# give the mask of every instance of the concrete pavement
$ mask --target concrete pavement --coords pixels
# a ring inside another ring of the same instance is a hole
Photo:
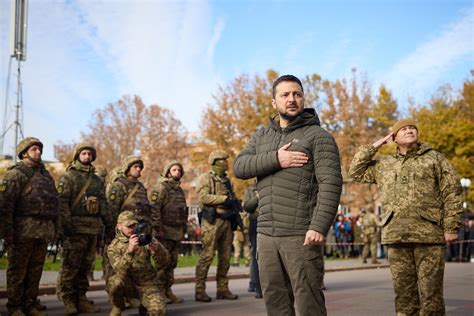
[[[328,272],[344,271],[370,269],[387,268],[389,263],[384,259],[380,259],[380,264],[370,264],[372,263],[362,264],[362,259],[346,259],[342,260],[329,260],[325,261],[325,271]],[[52,271],[43,271],[42,277],[40,283],[40,295],[49,294],[54,294],[58,272]],[[195,267],[189,267],[187,268],[177,268],[175,271],[175,284],[194,282],[195,271]],[[249,268],[244,266],[236,267],[231,266],[228,275],[230,279],[236,279],[249,278]],[[95,271],[94,276],[97,281],[90,282],[90,291],[105,290],[105,282],[99,279],[103,273],[99,271]],[[0,298],[6,298],[6,270],[0,270]],[[208,281],[215,281],[216,269],[215,265],[210,267]]]

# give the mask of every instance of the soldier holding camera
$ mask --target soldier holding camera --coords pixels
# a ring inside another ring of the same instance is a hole
[[[157,285],[158,279],[155,271],[151,263],[151,255],[160,256],[165,249],[155,239],[151,240],[151,235],[141,232],[137,229],[140,225],[134,213],[130,211],[123,211],[118,217],[117,221],[115,238],[108,247],[107,254],[113,271],[107,283],[107,287],[110,301],[113,305],[110,316],[121,315],[121,311],[125,308],[123,297],[138,297],[140,305],[138,314],[143,315],[157,316],[166,314],[166,304],[162,295]]]
[[[199,261],[196,267],[195,301],[210,302],[211,298],[207,294],[205,290],[208,271],[217,249],[218,255],[218,262],[216,278],[217,286],[217,299],[225,299],[234,300],[239,297],[229,291],[227,274],[230,266],[230,261],[232,242],[233,238],[232,223],[233,206],[237,203],[229,180],[226,173],[228,169],[228,161],[229,155],[220,149],[210,154],[208,161],[211,166],[211,171],[200,176],[197,182],[196,190],[197,190],[202,210],[200,214],[201,220],[201,239],[203,246]]]
[[[150,200],[153,206],[153,210],[152,221],[156,222],[160,228],[154,232],[155,237],[159,238],[161,242],[169,252],[170,256],[170,262],[159,272],[160,280],[160,284],[163,288],[165,294],[170,303],[180,303],[184,300],[175,296],[171,289],[174,282],[174,270],[177,266],[180,249],[180,242],[184,239],[184,235],[187,229],[187,224],[188,210],[184,192],[180,185],[180,181],[184,173],[183,166],[177,161],[170,161],[164,168],[162,175],[150,192]],[[158,264],[161,259],[158,257]]]
[[[89,287],[88,272],[95,258],[95,254],[98,234],[102,229],[102,225],[106,226],[106,231],[110,232],[112,228],[112,220],[106,202],[104,189],[102,181],[95,173],[95,169],[92,163],[96,158],[96,150],[93,145],[86,143],[76,145],[73,159],[62,176],[58,179],[59,206],[64,237],[63,244],[63,262],[58,285],[65,308],[65,315],[74,315],[78,313],[96,313],[101,310],[97,307],[93,306],[87,298],[86,293]]]
[[[147,190],[143,184],[139,179],[144,166],[143,160],[137,156],[130,156],[125,158],[115,180],[108,189],[108,201],[112,216],[116,222],[119,214],[124,211],[131,211],[139,222],[145,224],[146,228],[145,233],[151,235],[153,230],[159,230],[159,221],[152,220],[152,216],[157,212],[152,212],[152,206],[149,201],[147,195]],[[157,268],[164,267],[169,260],[169,256],[166,254],[159,258]],[[133,307],[138,307],[138,302],[126,295],[129,304]],[[106,283],[110,275],[110,263],[106,262],[107,266]]]

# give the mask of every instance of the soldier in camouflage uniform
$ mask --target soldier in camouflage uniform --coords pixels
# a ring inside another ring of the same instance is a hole
[[[152,211],[153,207],[150,203],[147,196],[147,191],[142,182],[138,180],[141,176],[141,172],[144,167],[143,160],[137,156],[129,156],[123,160],[120,170],[116,170],[115,181],[107,188],[108,192],[107,200],[115,223],[119,213],[126,211],[130,211],[134,213],[138,221],[146,223],[148,227],[148,233],[160,230],[160,220],[158,212]],[[156,260],[158,262],[157,269],[164,267],[167,263],[169,257],[166,253]],[[139,303],[134,299],[127,296],[127,300],[133,308]],[[110,263],[107,262],[108,267],[106,277],[106,282],[108,282]]]
[[[106,236],[105,235],[105,227],[103,226],[100,233],[98,235],[98,239],[96,248],[96,252],[100,254],[103,258],[103,250]],[[95,173],[102,181],[104,191],[105,193],[105,187],[107,174],[107,170],[105,167],[98,165],[99,166],[95,166]],[[94,281],[95,260],[94,262],[93,260],[90,271],[88,273],[88,277],[89,281]]]
[[[93,306],[86,296],[89,285],[87,275],[95,258],[97,240],[97,236],[102,229],[103,224],[109,233],[112,229],[112,220],[106,202],[103,182],[95,173],[95,169],[92,163],[96,158],[96,151],[94,145],[87,143],[81,143],[76,146],[72,162],[68,166],[64,174],[59,178],[57,188],[59,196],[61,219],[64,234],[63,249],[63,260],[59,278],[61,297],[65,307],[65,314],[70,315],[80,313],[95,313],[101,310],[97,307]]]
[[[380,139],[371,145],[362,146],[356,154],[350,168],[350,176],[356,181],[366,183],[377,183],[382,197],[384,213],[382,217],[382,243],[388,245],[388,255],[395,294],[395,303],[397,315],[444,315],[443,282],[445,243],[455,241],[461,224],[462,202],[460,185],[454,169],[447,159],[427,145],[418,142],[418,131],[414,120],[401,120],[394,125],[390,134]],[[391,137],[397,145],[396,154],[375,160],[373,158],[381,146],[387,142]]]
[[[170,161],[164,168],[162,175],[150,192],[150,200],[153,206],[153,211],[160,213],[153,217],[159,219],[157,223],[158,230],[154,232],[156,238],[158,238],[168,251],[170,255],[170,260],[168,265],[162,269],[159,274],[162,278],[159,282],[163,282],[164,292],[167,298],[173,303],[182,303],[182,299],[174,295],[171,288],[174,282],[174,270],[177,266],[180,249],[180,242],[184,239],[184,235],[187,229],[187,224],[188,210],[184,192],[180,186],[180,180],[184,174],[184,170],[181,164],[176,161]]]
[[[362,219],[363,230],[364,238],[364,246],[362,255],[363,263],[367,263],[367,259],[369,256],[369,250],[372,257],[372,263],[375,264],[381,263],[377,259],[377,235],[378,229],[381,225],[377,217],[374,213],[374,208],[370,208],[364,215]]]
[[[216,278],[217,286],[217,299],[228,299],[233,300],[239,297],[228,290],[228,280],[227,275],[230,265],[231,248],[233,236],[230,220],[221,218],[228,210],[226,202],[230,199],[231,195],[224,183],[228,180],[226,173],[228,169],[228,154],[220,149],[210,154],[208,161],[212,169],[210,172],[203,174],[198,178],[196,188],[200,202],[201,208],[208,207],[213,209],[214,215],[211,223],[202,213],[201,230],[201,239],[203,247],[201,252],[199,261],[196,267],[195,301],[208,302],[212,301],[205,291],[208,271],[217,249],[218,255],[218,262]]]
[[[242,249],[243,251],[243,256],[245,260],[245,266],[249,266],[250,262],[250,258],[249,235],[249,226],[250,222],[248,213],[242,212],[240,214],[243,225],[244,231],[239,226],[234,233],[233,239],[234,253],[234,259],[233,266],[240,266],[240,260]]]
[[[20,162],[9,168],[0,181],[0,209],[2,213],[2,228],[0,237],[5,240],[9,263],[7,274],[7,294],[8,300],[7,304],[8,314],[18,316],[25,315],[45,315],[37,309],[37,302],[38,288],[47,251],[48,242],[52,241],[60,232],[60,224],[58,204],[58,197],[53,180],[41,161],[43,145],[37,138],[29,137],[22,140],[17,147],[17,154]]]
[[[138,236],[133,233],[138,222],[133,212],[129,211],[123,211],[118,217],[115,238],[109,246],[107,250],[107,254],[113,269],[113,272],[107,283],[109,298],[113,305],[110,316],[121,315],[121,310],[125,309],[123,297],[129,295],[130,289],[134,290],[134,294],[139,298],[140,304],[139,311],[140,315],[158,316],[166,314],[166,305],[160,292],[157,285],[157,275],[151,263],[151,253],[157,254],[161,245],[154,241],[146,246],[139,246]]]

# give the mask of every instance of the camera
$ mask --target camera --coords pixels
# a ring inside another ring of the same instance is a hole
[[[152,241],[152,237],[150,233],[149,232],[149,228],[146,222],[139,222],[136,227],[134,231],[134,233],[138,238],[139,242],[139,246],[143,246],[147,245]]]

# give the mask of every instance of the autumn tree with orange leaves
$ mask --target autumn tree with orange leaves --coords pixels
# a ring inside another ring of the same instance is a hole
[[[149,186],[153,184],[167,161],[173,159],[183,160],[186,155],[186,139],[187,135],[180,121],[176,119],[172,111],[156,105],[145,105],[140,97],[125,96],[114,103],[110,103],[95,112],[87,130],[81,132],[81,141],[87,141],[96,145],[98,158],[94,165],[102,165],[109,171],[120,165],[123,159],[130,155],[140,155],[144,161],[145,167],[142,180]],[[72,157],[74,144],[59,143],[54,146],[56,159],[67,163]]]

